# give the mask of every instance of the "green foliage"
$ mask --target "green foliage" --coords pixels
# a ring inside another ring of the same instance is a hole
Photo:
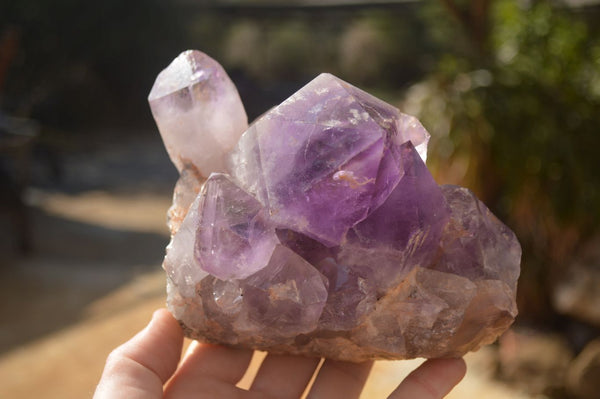
[[[574,16],[559,12],[546,3],[540,3],[530,9],[519,9],[515,3],[504,2],[498,5],[495,16],[496,26],[493,37],[497,59],[494,84],[481,93],[487,116],[494,128],[493,155],[510,192],[518,192],[524,184],[538,184],[540,191],[549,195],[556,216],[563,222],[575,222],[591,229],[600,221],[600,175],[597,171],[598,163],[594,152],[600,143],[600,114],[600,64],[594,55],[600,51],[600,39],[589,36],[586,25]]]
[[[541,199],[549,202],[553,218],[562,224],[579,224],[584,231],[594,228],[600,220],[600,179],[595,152],[600,144],[600,61],[600,38],[591,36],[585,23],[577,16],[555,8],[546,2],[539,2],[528,8],[511,1],[498,1],[491,12],[492,28],[490,38],[491,56],[486,58],[451,55],[442,58],[437,72],[430,81],[431,97],[442,97],[445,108],[440,122],[440,115],[426,116],[430,108],[420,107],[425,120],[438,119],[430,122],[441,137],[452,141],[454,148],[468,148],[476,157],[488,159],[471,162],[473,166],[487,165],[487,169],[471,173],[482,193],[504,214],[510,214],[515,199],[526,191],[544,198],[531,198],[532,202]],[[448,130],[439,132],[441,123]],[[442,154],[445,159],[453,154]]]
[[[519,2],[500,0],[493,4],[489,17],[489,33],[483,51],[464,51],[464,29],[454,22],[455,34],[449,35],[452,19],[448,16],[429,25],[441,55],[436,72],[408,91],[405,110],[419,115],[433,135],[430,162],[441,181],[464,184],[474,189],[489,207],[515,230],[524,250],[519,306],[525,315],[545,318],[551,314],[548,300],[552,279],[559,278],[567,269],[579,244],[598,231],[600,220],[600,177],[597,150],[600,146],[600,36],[583,16],[543,1],[525,5]],[[443,12],[439,5],[429,15]]]

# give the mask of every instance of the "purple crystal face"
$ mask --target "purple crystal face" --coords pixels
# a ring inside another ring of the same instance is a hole
[[[293,336],[303,333],[309,333],[316,328],[327,299],[327,281],[314,267],[288,248],[281,246],[277,246],[267,267],[244,281],[244,299],[248,305],[249,319],[266,328],[274,328],[276,336]]]
[[[398,161],[400,145],[412,137],[421,146],[426,145],[429,136],[417,121],[406,130],[406,118],[398,110],[328,74],[321,74],[282,104],[270,111],[253,124],[233,152],[230,173],[267,208],[276,223],[307,235],[330,246],[339,245],[348,230],[358,222],[366,218],[370,211],[387,197],[401,178],[403,171]]]
[[[416,266],[422,266],[431,262],[436,253],[443,230],[449,219],[450,211],[440,188],[436,183],[410,141],[398,147],[399,164],[404,172],[394,189],[381,205],[377,208],[364,220],[358,223],[351,229],[346,243],[342,245],[339,255],[340,261],[357,271],[369,271],[374,284],[379,288],[385,288],[409,272]],[[365,259],[374,259],[373,264],[365,264]]]
[[[521,253],[521,248],[513,232],[492,214],[490,210],[468,189],[450,185],[443,185],[441,189],[451,210],[451,220],[445,227],[446,230],[440,243],[442,256],[434,265],[434,269],[450,273],[460,274],[472,280],[499,280],[504,282],[511,290],[516,291]]]
[[[201,194],[200,215],[197,227],[196,246],[196,257],[203,270],[220,279],[241,279],[249,276],[266,266],[278,241],[273,227],[269,220],[263,207],[256,199],[235,185],[226,174],[212,174],[207,181]]]
[[[200,290],[203,294],[203,306],[211,312],[215,320],[229,331],[231,343],[239,342],[236,332],[261,331],[262,337],[280,341],[282,337],[293,337],[299,334],[306,334],[316,329],[327,299],[327,279],[309,263],[293,251],[281,245],[277,245],[273,251],[269,261],[261,270],[242,280],[221,280],[214,278],[205,279]]]
[[[227,158],[227,173],[211,173],[186,213],[181,211],[190,201],[192,191],[202,180],[184,168],[175,200],[177,211],[186,217],[171,226],[175,231],[163,265],[168,274],[168,306],[190,336],[204,341],[273,351],[356,361],[378,358],[396,359],[418,357],[458,356],[491,342],[511,324],[517,313],[515,299],[520,260],[520,247],[516,238],[469,190],[453,186],[438,186],[425,165],[428,134],[416,119],[329,74],[322,74],[280,105],[264,115],[248,128]],[[201,118],[193,122],[184,118],[183,123],[217,138],[225,128]],[[219,77],[208,77],[204,85],[209,88]],[[180,147],[170,156],[181,160]],[[160,101],[178,103],[177,97]]]

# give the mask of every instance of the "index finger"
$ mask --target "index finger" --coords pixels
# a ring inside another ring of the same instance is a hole
[[[408,375],[387,399],[405,399],[409,398],[428,399],[440,399],[447,395],[462,379],[466,372],[466,365],[463,359],[432,359],[428,360]]]
[[[116,349],[109,355],[101,378],[94,395],[94,399],[142,398],[146,399],[155,398],[162,398],[163,384],[168,380],[175,370],[180,357],[183,340],[183,333],[178,323],[166,309],[161,309],[155,312],[148,326],[134,337]]]

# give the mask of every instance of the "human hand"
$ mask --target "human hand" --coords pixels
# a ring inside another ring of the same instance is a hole
[[[305,389],[319,363],[319,359],[285,355],[268,355],[263,362],[250,389],[246,391],[235,386],[245,373],[252,356],[252,351],[236,349],[193,342],[179,365],[183,341],[183,334],[177,322],[165,308],[155,312],[149,325],[130,340],[113,351],[109,356],[93,399],[148,399],[167,398],[171,399],[210,398],[236,399],[299,398]],[[428,360],[406,377],[388,399],[435,399],[444,397],[464,376],[467,367],[462,359],[438,359]],[[357,363],[325,360],[308,395],[312,399],[358,398],[370,371],[373,362]]]

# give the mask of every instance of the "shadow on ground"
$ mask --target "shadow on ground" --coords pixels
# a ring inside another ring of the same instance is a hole
[[[19,346],[76,322],[80,319],[88,304],[129,282],[138,275],[159,269],[168,237],[157,233],[113,229],[66,219],[33,209],[32,220],[34,235],[34,253],[26,258],[18,257],[11,248],[4,248],[11,240],[4,237],[0,246],[2,253],[14,255],[3,259],[0,264],[0,353]]]
[[[25,194],[29,212],[29,227],[32,250],[28,256],[21,256],[16,249],[14,221],[7,212],[0,213],[0,343],[1,354],[76,323],[83,318],[89,304],[130,283],[133,279],[153,271],[159,271],[168,237],[165,216],[177,174],[170,162],[157,132],[124,132],[116,130],[75,137],[66,144],[55,146],[53,150],[60,164],[60,181],[49,180],[45,160],[34,158],[31,165],[31,186]],[[139,299],[144,300],[143,291]]]

